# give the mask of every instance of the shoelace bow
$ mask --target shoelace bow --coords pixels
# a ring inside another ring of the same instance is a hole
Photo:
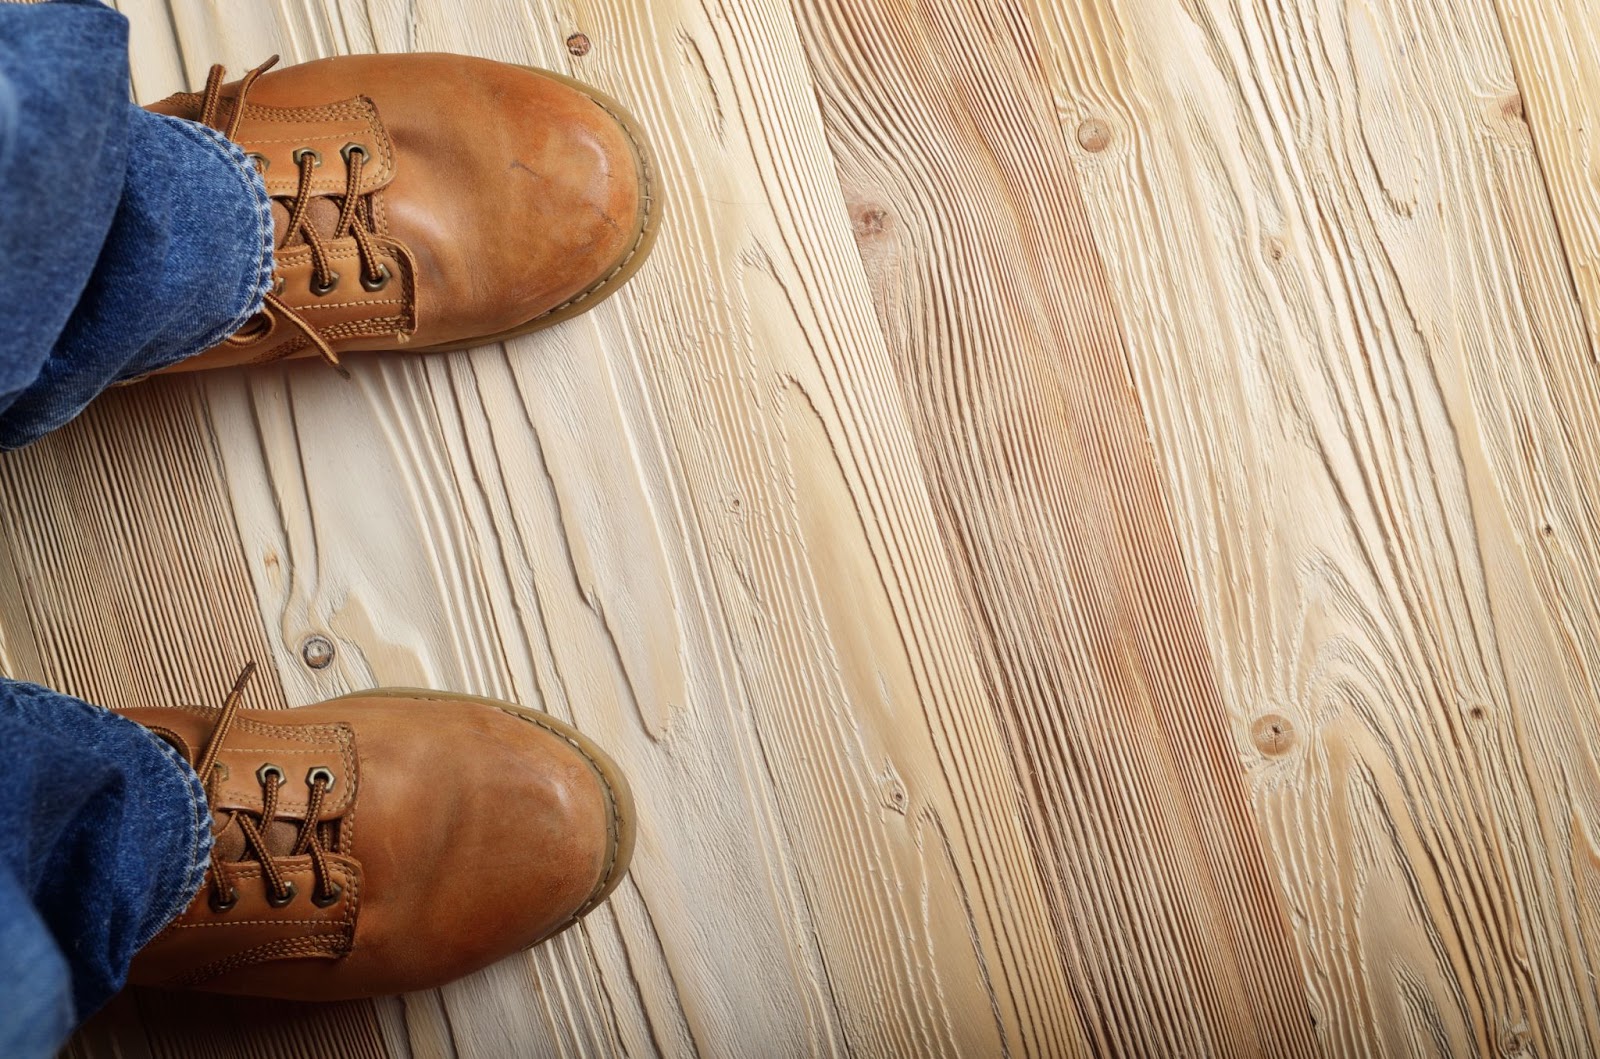
[[[370,202],[359,191],[362,172],[369,158],[366,147],[351,143],[341,152],[346,161],[346,185],[333,238],[353,237],[357,246],[364,288],[377,290],[390,279],[388,267],[379,262]],[[328,293],[341,277],[329,267],[329,249],[324,238],[308,220],[314,170],[322,163],[319,152],[303,148],[293,153],[299,176],[296,192],[288,204],[289,217],[280,249],[299,239],[310,251],[313,267],[313,285],[315,293]],[[218,124],[225,70],[221,63],[211,66],[202,96],[200,122],[219,131],[232,142],[244,115],[247,95],[257,78],[278,63],[279,56],[275,55],[243,76],[226,124]],[[281,283],[265,295],[265,304],[303,333],[326,362],[348,378],[336,352],[321,334],[281,298]]]
[[[246,842],[245,856],[239,863],[246,863],[250,857],[260,864],[267,885],[269,903],[276,907],[287,905],[297,892],[267,847],[263,831],[276,818],[279,789],[288,781],[278,766],[265,765],[256,773],[264,792],[262,809],[230,811],[218,833],[237,822]],[[310,854],[315,882],[313,902],[324,908],[339,897],[343,887],[333,882],[319,821],[320,812],[332,782],[319,769],[306,779],[311,789],[304,818],[288,857]],[[209,792],[219,753],[243,702],[243,693],[257,666],[248,661],[229,693],[195,770]],[[215,855],[207,872],[212,889],[209,901],[214,911],[228,911],[237,901],[238,894],[228,867]]]

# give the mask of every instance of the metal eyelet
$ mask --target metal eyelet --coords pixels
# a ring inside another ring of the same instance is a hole
[[[214,889],[209,898],[209,905],[212,911],[218,913],[224,913],[230,910],[238,903],[238,890],[231,886],[226,897],[220,897]]]
[[[258,171],[264,174],[270,168],[270,159],[261,153],[255,152],[246,152],[245,157],[254,164]]]
[[[343,885],[335,883],[326,896],[314,894],[312,898],[313,904],[319,908],[327,908],[338,902],[342,895]]]
[[[274,276],[273,284],[271,289],[273,294],[282,294],[285,288],[285,281],[282,274]]]
[[[302,157],[308,155],[312,157],[313,161],[313,168],[322,166],[322,157],[319,151],[306,147],[302,147],[294,150],[291,155],[292,160],[298,167],[301,163]]]
[[[364,290],[371,292],[379,291],[386,287],[392,277],[391,271],[387,265],[379,263],[377,278],[369,279],[364,273],[361,278],[361,284]]]
[[[340,153],[347,165],[350,163],[352,154],[359,153],[362,157],[364,161],[369,160],[371,156],[364,144],[356,142],[349,142],[340,149]]]
[[[319,780],[323,781],[327,789],[331,791],[335,785],[336,777],[328,767],[318,766],[309,770],[306,779],[307,784],[314,787]]]
[[[274,786],[281,785],[286,781],[286,775],[281,767],[271,763],[265,763],[257,770],[256,777],[263,787],[268,786],[268,777],[275,777]]]
[[[287,906],[294,899],[297,894],[297,889],[293,881],[286,883],[286,891],[281,898],[269,893],[267,899],[269,906],[276,908],[281,908]]]
[[[325,286],[317,282],[314,275],[310,284],[310,292],[319,297],[327,295],[337,287],[341,278],[339,272],[330,272],[328,282]]]

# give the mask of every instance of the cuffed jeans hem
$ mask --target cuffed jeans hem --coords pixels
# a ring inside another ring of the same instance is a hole
[[[255,272],[245,271],[227,304],[240,307],[233,316],[210,332],[200,336],[187,346],[158,359],[136,362],[117,381],[128,381],[180,362],[211,348],[238,331],[263,308],[265,296],[271,285],[275,266],[272,203],[265,186],[263,176],[238,145],[210,127],[166,115],[144,112],[149,117],[170,124],[176,131],[221,156],[230,168],[254,207],[254,236],[251,246],[258,251]]]
[[[119,716],[157,746],[187,789],[189,798],[187,823],[191,837],[187,869],[181,881],[161,906],[153,906],[147,921],[140,928],[135,947],[142,948],[185,910],[203,885],[209,867],[214,838],[212,830],[212,818],[202,781],[193,768],[172,745],[143,726]]]
[[[115,217],[86,288],[36,377],[0,411],[0,450],[19,448],[72,420],[107,387],[164,369],[217,345],[260,312],[272,280],[274,261],[272,205],[262,177],[238,146],[210,128],[124,103],[128,127],[127,175]]]

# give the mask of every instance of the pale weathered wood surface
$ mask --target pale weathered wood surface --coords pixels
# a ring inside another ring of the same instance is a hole
[[[1600,273],[1600,212],[1594,205],[1600,190],[1600,18],[1590,0],[1495,0],[1508,49],[1513,61],[1518,95],[1506,99],[1512,118],[1524,115],[1532,130],[1544,181],[1560,231],[1571,285],[1582,309],[1593,354],[1600,357]]]
[[[1600,1048],[1597,948],[1596,602],[1596,376],[1495,10],[1488,1],[1165,5],[1124,0],[1075,0],[1035,8],[1064,141],[1071,146],[1178,521],[1181,545],[1217,667],[1260,829],[1302,956],[1306,1000],[1329,1055],[1591,1054]]]
[[[951,0],[931,10],[913,2],[795,3],[848,202],[949,548],[960,572],[1024,790],[1055,914],[1070,926],[1066,956],[1085,1031],[1097,1055],[1314,1055],[1300,977],[1243,789],[1222,701],[1187,584],[1086,214],[1043,82],[1033,32],[984,0]]]
[[[617,753],[641,800],[641,840],[630,881],[577,931],[438,993],[325,1008],[130,992],[74,1040],[79,1056],[946,1055],[1585,1055],[1600,1051],[1600,763],[1600,512],[1594,505],[1600,388],[1584,313],[1595,313],[1591,129],[1597,52],[1585,4],[1479,0],[1212,0],[472,2],[120,0],[134,24],[134,94],[145,101],[200,82],[208,65],[368,51],[451,50],[558,68],[620,97],[654,133],[669,203],[657,256],[624,292],[588,317],[506,346],[430,358],[365,358],[348,384],[314,364],[160,381],[112,395],[59,436],[0,462],[0,665],[100,702],[215,699],[243,657],[268,663],[259,701],[289,707],[374,683],[422,684],[511,697],[568,717]],[[313,634],[336,645],[334,665],[312,671],[300,655]]]

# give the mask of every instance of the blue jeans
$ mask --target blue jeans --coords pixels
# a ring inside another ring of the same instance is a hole
[[[0,4],[0,449],[24,445],[73,418],[107,385],[177,362],[218,342],[258,312],[272,272],[272,221],[264,186],[239,149],[210,129],[136,109],[128,100],[127,22],[96,2],[62,2],[33,6]],[[186,905],[201,884],[210,849],[210,820],[195,772],[170,747],[137,724],[64,695],[23,682],[0,681],[0,1056],[49,1056],[76,1024],[122,987],[132,955]]]
[[[203,882],[212,842],[210,815],[198,775],[175,749],[133,721],[33,684],[0,681],[0,759],[5,765],[0,802],[0,1056],[51,1056],[79,1020],[94,1012],[123,985],[133,955],[186,907]]]
[[[271,279],[273,230],[270,203],[259,175],[238,148],[212,129],[138,109],[128,101],[127,23],[123,16],[94,2],[62,2],[39,5],[0,5],[0,450],[23,446],[74,417],[107,386],[177,362],[219,342],[258,312]]]

